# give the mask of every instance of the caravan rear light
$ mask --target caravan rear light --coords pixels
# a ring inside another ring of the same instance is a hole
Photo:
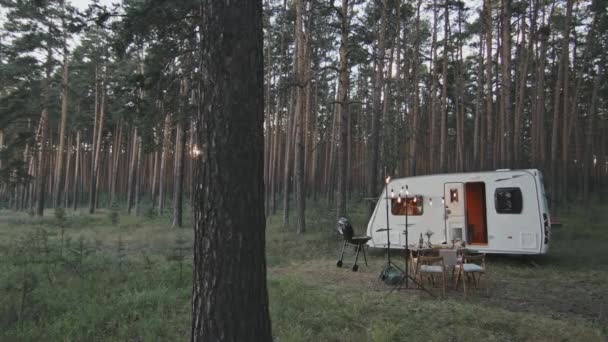
[[[545,213],[543,213],[543,217],[544,235],[544,243],[547,244],[548,244],[549,240],[549,222],[548,215]]]

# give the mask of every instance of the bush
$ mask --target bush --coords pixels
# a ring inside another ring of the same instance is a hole
[[[150,207],[145,211],[144,216],[148,219],[153,219],[157,217],[157,212],[154,207]]]
[[[108,214],[108,216],[113,226],[118,225],[119,221],[119,207],[118,205],[114,200],[110,206],[110,210]]]
[[[54,215],[58,225],[62,227],[64,227],[67,220],[66,212],[64,208],[60,207],[56,207],[54,210]]]

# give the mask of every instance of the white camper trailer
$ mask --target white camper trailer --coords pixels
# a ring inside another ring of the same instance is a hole
[[[487,172],[442,174],[393,179],[389,181],[379,198],[376,207],[367,227],[367,235],[372,238],[368,243],[369,247],[386,248],[390,237],[390,247],[403,249],[406,243],[405,228],[406,218],[408,223],[408,243],[411,247],[419,244],[421,233],[426,244],[426,231],[432,232],[431,243],[437,245],[444,243],[450,245],[455,241],[464,241],[467,249],[487,253],[524,254],[544,254],[548,251],[551,225],[541,172],[534,169],[527,170],[500,170]]]

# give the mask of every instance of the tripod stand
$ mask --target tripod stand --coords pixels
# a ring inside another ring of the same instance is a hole
[[[400,285],[395,289],[399,290],[403,288],[410,289],[409,284],[410,280],[418,287],[415,287],[421,289],[433,296],[431,292],[424,288],[424,286],[411,276],[409,270],[409,260],[410,253],[408,236],[409,238],[409,225],[408,221],[409,213],[409,206],[408,202],[409,198],[409,192],[408,187],[406,184],[399,193],[399,197],[398,202],[400,203],[402,199],[401,194],[405,191],[405,196],[403,199],[403,204],[405,208],[405,227],[404,231],[405,239],[405,272],[402,272],[401,276],[401,280],[398,284]],[[415,205],[418,198],[414,195],[412,201]],[[404,288],[401,286],[405,284]]]
[[[391,274],[393,269],[397,269],[402,275],[404,271],[402,269],[392,262],[390,252],[391,246],[390,239],[390,235],[389,212],[389,203],[388,184],[390,181],[390,177],[386,175],[385,182],[385,188],[386,210],[386,228],[385,228],[387,235],[387,243],[386,262],[379,276],[379,280],[386,281]]]

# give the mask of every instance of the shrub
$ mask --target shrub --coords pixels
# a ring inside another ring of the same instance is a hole
[[[61,227],[64,227],[67,220],[66,212],[64,208],[60,207],[56,207],[54,210],[54,215],[58,225]]]
[[[109,210],[108,216],[111,222],[114,226],[118,224],[119,222],[119,207],[116,201],[113,201],[110,206],[110,212]]]

